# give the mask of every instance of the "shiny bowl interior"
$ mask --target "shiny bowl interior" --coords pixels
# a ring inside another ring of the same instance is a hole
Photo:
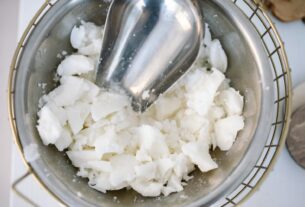
[[[54,146],[44,146],[41,141],[36,129],[38,102],[43,93],[39,83],[47,83],[47,91],[52,90],[55,86],[53,79],[56,68],[60,61],[56,55],[64,50],[70,53],[74,52],[69,42],[69,35],[74,25],[79,24],[80,19],[94,22],[99,25],[103,25],[109,5],[108,1],[94,0],[59,0],[41,19],[31,33],[20,57],[15,80],[15,86],[14,109],[19,137],[22,148],[34,142],[39,146],[40,159],[29,164],[36,176],[52,194],[64,203],[70,206],[197,206],[208,206],[229,193],[240,184],[253,168],[261,153],[265,144],[274,113],[274,90],[262,90],[266,88],[273,89],[272,71],[267,56],[260,39],[249,21],[231,1],[216,0],[212,1],[206,0],[199,1],[205,17],[205,21],[210,25],[213,37],[220,39],[229,59],[229,67],[227,75],[232,81],[232,85],[239,90],[245,97],[245,104],[244,113],[246,126],[240,134],[232,149],[228,152],[214,151],[213,155],[217,160],[219,168],[211,172],[203,174],[198,171],[194,172],[194,179],[190,180],[184,191],[167,197],[153,198],[144,198],[131,190],[124,190],[103,194],[92,189],[87,184],[87,180],[75,177],[77,170],[72,166],[65,153],[59,153]],[[117,200],[112,199],[116,196]]]

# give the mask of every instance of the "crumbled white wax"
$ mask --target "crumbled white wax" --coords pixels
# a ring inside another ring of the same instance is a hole
[[[210,151],[218,147],[222,150],[229,150],[234,143],[238,132],[244,128],[244,120],[242,113],[244,102],[239,92],[229,86],[229,80],[225,78],[224,73],[228,67],[227,57],[219,41],[212,38],[207,27],[207,32],[197,60],[188,73],[163,95],[143,114],[136,113],[132,110],[130,100],[126,95],[101,89],[93,83],[96,65],[98,60],[103,34],[103,28],[90,23],[82,22],[81,26],[75,26],[71,34],[71,44],[78,52],[66,57],[58,67],[57,72],[60,77],[60,85],[46,96],[39,102],[44,104],[38,114],[39,118],[37,128],[42,140],[45,145],[54,144],[60,151],[65,150],[73,165],[79,168],[78,176],[88,178],[90,186],[102,192],[130,187],[144,196],[158,196],[162,194],[166,196],[172,193],[182,191],[186,181],[192,178],[189,174],[194,171],[196,166],[204,173],[217,168],[217,164],[210,155]],[[145,99],[149,97],[149,91],[142,95]]]

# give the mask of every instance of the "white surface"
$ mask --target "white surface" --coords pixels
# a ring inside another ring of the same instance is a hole
[[[261,187],[261,189],[244,205],[247,207],[264,207],[275,206],[279,207],[294,206],[305,206],[305,171],[295,164],[293,160],[290,158],[286,149],[284,149],[274,169]],[[278,29],[284,41],[293,73],[293,83],[295,85],[305,80],[305,66],[304,62],[305,48],[305,24],[298,22],[287,24],[280,23],[276,21]],[[43,206],[50,206],[55,207],[59,205],[49,197],[47,193],[40,189],[39,185],[31,178],[21,185],[21,189],[32,197],[34,201]],[[20,35],[29,19],[35,12],[43,0],[32,0],[30,5],[27,0],[21,0],[20,13],[20,18],[19,33]],[[14,165],[13,166],[13,180],[15,179],[24,172],[24,168],[20,160],[19,154],[14,151],[13,156]],[[19,199],[13,195],[11,206],[16,207],[20,207],[27,206]],[[30,194],[27,190],[31,189]]]
[[[0,0],[0,46],[0,69],[1,73],[0,78],[0,98],[1,102],[0,107],[0,131],[1,135],[0,142],[0,161],[1,165],[0,170],[0,206],[9,206],[9,198],[10,180],[11,170],[10,165],[11,155],[12,137],[8,121],[7,104],[6,99],[7,101],[7,80],[9,69],[10,62],[17,40],[18,4],[18,0]]]

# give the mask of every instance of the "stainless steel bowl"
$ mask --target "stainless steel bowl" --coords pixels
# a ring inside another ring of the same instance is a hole
[[[194,173],[195,178],[190,181],[183,192],[171,195],[165,198],[156,199],[152,198],[143,198],[131,190],[124,190],[103,194],[92,189],[87,184],[87,179],[75,178],[76,170],[72,165],[65,154],[58,152],[53,146],[43,146],[36,129],[38,102],[43,93],[38,83],[48,83],[47,92],[55,87],[53,77],[56,67],[60,61],[56,55],[64,50],[70,53],[74,52],[69,43],[69,36],[73,26],[79,23],[79,20],[92,21],[100,25],[104,23],[109,3],[99,0],[59,0],[40,20],[30,34],[27,43],[24,47],[16,69],[14,99],[14,116],[16,121],[19,140],[22,148],[32,143],[36,143],[39,147],[40,159],[30,163],[32,171],[51,193],[64,203],[70,206],[179,206],[209,206],[236,188],[250,172],[259,158],[265,144],[275,112],[274,107],[274,90],[272,70],[268,61],[268,57],[259,37],[249,21],[231,1],[217,0],[212,1],[206,0],[201,0],[200,4],[205,15],[205,21],[209,23],[213,36],[220,39],[228,55],[229,61],[229,68],[227,75],[232,81],[233,86],[241,91],[245,98],[244,114],[246,118],[245,129],[240,133],[236,142],[229,152],[216,151],[213,155],[217,160],[219,168],[211,172],[203,174],[198,171]],[[114,195],[120,203],[113,200]]]

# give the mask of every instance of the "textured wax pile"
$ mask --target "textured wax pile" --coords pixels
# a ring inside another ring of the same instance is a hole
[[[79,27],[75,26],[71,34],[71,43],[78,53],[68,55],[58,67],[57,73],[60,78],[60,86],[41,98],[41,109],[38,114],[39,118],[37,128],[42,140],[45,145],[53,144],[61,151],[65,150],[73,165],[79,169],[77,175],[89,179],[89,186],[104,193],[109,190],[117,190],[130,187],[142,195],[152,197],[182,191],[188,180],[192,178],[189,174],[194,171],[196,166],[204,173],[218,167],[217,163],[211,158],[210,151],[218,147],[225,152],[232,147],[238,133],[244,126],[244,120],[242,114],[243,104],[243,97],[233,88],[229,86],[229,82],[224,75],[227,68],[227,57],[219,41],[212,39],[207,26],[207,32],[197,60],[188,73],[169,90],[158,99],[149,110],[142,114],[135,113],[130,106],[130,100],[126,95],[101,89],[94,84],[94,75],[99,56],[103,33],[103,28],[90,23],[83,22]]]

